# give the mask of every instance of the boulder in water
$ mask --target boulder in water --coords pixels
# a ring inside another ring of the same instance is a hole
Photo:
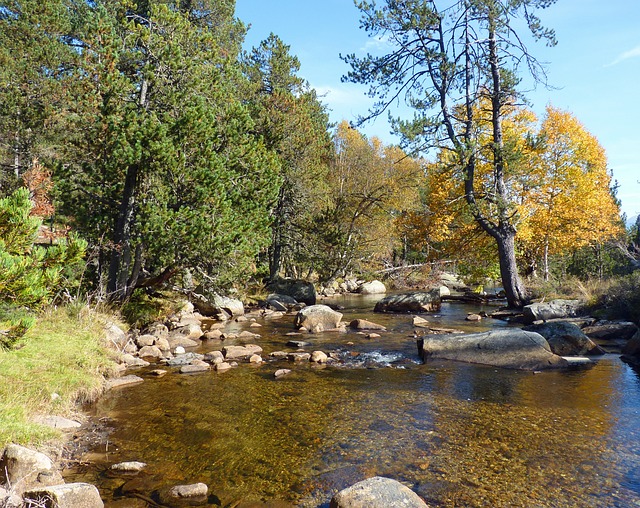
[[[362,481],[342,490],[333,496],[330,503],[330,508],[390,508],[394,507],[411,508],[428,508],[425,502],[415,493],[407,487],[395,480],[383,477],[374,477]]]
[[[402,294],[397,294],[388,296],[377,302],[373,312],[436,312],[440,310],[441,302],[439,289],[435,289],[427,292],[414,292]]]
[[[325,305],[311,305],[300,310],[295,317],[294,325],[298,328],[304,328],[314,333],[322,332],[323,331],[338,328],[343,315],[333,310],[329,307]]]
[[[513,369],[530,370],[537,370],[566,367],[568,363],[561,357],[553,353],[548,343],[543,336],[537,333],[516,329],[496,330],[480,333],[444,336],[440,335],[426,336],[418,339],[418,352],[424,361],[430,358],[435,358],[482,364]]]
[[[524,330],[538,333],[546,339],[550,346],[552,352],[561,356],[600,355],[606,353],[602,348],[589,339],[578,326],[572,323],[563,321],[554,321],[525,327]]]
[[[287,295],[293,297],[298,302],[302,302],[308,305],[315,305],[316,303],[317,294],[314,285],[310,282],[298,279],[288,279],[278,278],[270,283],[268,286],[269,291],[279,294]]]
[[[530,324],[536,321],[546,321],[552,319],[572,317],[576,317],[584,304],[579,300],[568,300],[559,299],[541,303],[535,303],[528,305],[523,308],[524,321]]]
[[[365,295],[370,294],[382,294],[386,293],[386,289],[385,285],[381,282],[377,280],[372,280],[374,281],[366,282],[360,286],[358,290],[361,294]]]

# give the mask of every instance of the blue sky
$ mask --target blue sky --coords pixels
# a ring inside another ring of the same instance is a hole
[[[552,49],[540,44],[529,45],[532,52],[540,61],[548,62],[547,69],[550,83],[555,89],[547,90],[540,87],[528,94],[534,110],[541,116],[547,104],[572,112],[605,148],[614,177],[619,183],[618,197],[622,200],[622,210],[631,218],[640,212],[640,0],[558,0],[555,5],[539,13],[545,25],[556,30],[558,45]],[[245,44],[247,48],[255,46],[272,32],[281,38],[301,61],[300,75],[324,96],[324,102],[329,106],[332,121],[351,120],[366,112],[371,103],[362,87],[339,81],[350,68],[339,58],[339,54],[355,53],[362,56],[376,44],[359,27],[359,12],[350,0],[320,0],[315,2],[296,0],[236,0],[236,15],[246,24],[251,25]],[[385,116],[361,129],[369,136],[377,136],[387,143],[398,142],[390,135]]]

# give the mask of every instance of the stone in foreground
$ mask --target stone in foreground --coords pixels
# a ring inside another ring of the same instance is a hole
[[[433,358],[488,365],[498,367],[523,370],[538,370],[568,367],[567,361],[552,352],[548,342],[540,334],[517,329],[509,330],[495,330],[487,332],[470,334],[441,336],[441,335],[428,336],[418,339],[418,351],[423,361]]]
[[[70,484],[59,485],[28,491],[24,497],[29,506],[36,506],[44,508],[103,508],[104,504],[96,487],[87,483],[72,483]]]
[[[583,332],[578,326],[572,323],[564,321],[556,321],[537,325],[532,325],[524,328],[524,330],[538,333],[544,337],[548,342],[553,353],[563,356],[596,355],[601,355],[606,352],[583,333]]]
[[[14,493],[19,495],[26,490],[31,489],[35,489],[65,483],[61,475],[50,458],[42,453],[16,444],[8,444],[0,458],[0,485],[5,484],[10,485]]]
[[[426,504],[420,497],[407,487],[395,480],[383,477],[373,477],[357,483],[339,492],[331,499],[330,508],[428,508]]]
[[[416,292],[392,295],[386,297],[376,303],[374,312],[436,312],[440,310],[441,302],[439,290],[438,289],[425,292]]]

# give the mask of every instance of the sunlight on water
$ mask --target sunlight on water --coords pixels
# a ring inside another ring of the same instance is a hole
[[[414,489],[432,507],[627,507],[640,506],[640,376],[631,368],[610,355],[590,369],[536,374],[445,362],[418,364],[410,316],[379,316],[367,311],[374,306],[362,298],[345,311],[345,321],[358,317],[378,322],[390,329],[375,341],[351,332],[303,337],[314,343],[308,350],[336,351],[345,358],[345,366],[321,368],[277,362],[255,367],[245,365],[220,375],[214,372],[186,376],[175,373],[107,394],[93,409],[97,418],[109,417],[113,430],[107,451],[104,446],[89,455],[92,465],[74,469],[67,474],[69,481],[91,481],[98,485],[108,506],[123,497],[134,502],[133,492],[152,497],[154,491],[180,483],[206,482],[210,489],[209,504],[259,506],[250,502],[283,502],[277,506],[325,507],[334,491],[376,474],[396,478]],[[269,352],[285,348],[292,317],[274,323],[264,322],[259,343]],[[487,328],[491,320],[473,326],[464,322],[467,306],[444,307],[440,317],[427,317],[442,326]],[[136,459],[149,464],[145,472],[133,478],[104,474],[112,463]],[[295,369],[288,377],[275,381],[273,372],[282,366]]]

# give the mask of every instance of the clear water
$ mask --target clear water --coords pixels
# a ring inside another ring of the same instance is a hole
[[[144,383],[108,392],[91,410],[96,418],[107,418],[114,429],[109,443],[86,456],[88,464],[67,472],[68,481],[88,481],[98,485],[107,506],[147,506],[139,497],[154,497],[154,492],[176,484],[205,482],[211,494],[206,504],[224,506],[279,506],[326,507],[334,492],[367,477],[378,475],[399,479],[423,497],[431,507],[640,507],[640,373],[609,354],[591,368],[535,374],[442,361],[424,365],[418,361],[410,315],[373,315],[374,297],[355,297],[332,300],[345,306],[345,321],[361,317],[388,326],[379,339],[368,339],[353,332],[297,336],[314,344],[306,350],[338,351],[346,364],[326,367],[278,362],[255,366],[243,365],[228,372],[181,375],[174,371],[159,379],[147,377]],[[476,324],[464,321],[467,312],[483,310],[458,304],[445,304],[439,316],[426,316],[435,326],[477,331],[506,324],[488,319]],[[260,343],[266,352],[287,349],[293,315],[278,320],[262,322]],[[107,474],[110,464],[134,459],[149,464],[143,473],[133,476]],[[294,370],[289,376],[276,381],[272,373],[283,366]],[[221,348],[220,342],[204,344],[202,351]],[[246,322],[231,325],[237,330],[248,329]]]

